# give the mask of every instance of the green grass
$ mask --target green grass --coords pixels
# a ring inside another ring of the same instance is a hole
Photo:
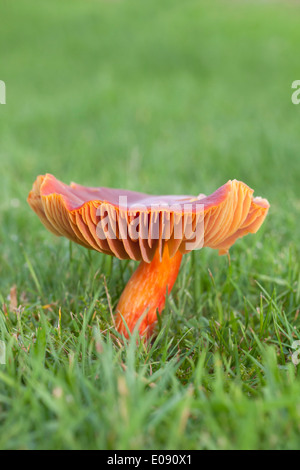
[[[222,449],[300,449],[300,372],[291,360],[293,342],[300,337],[300,248],[299,130],[300,107],[291,104],[291,83],[299,77],[299,4],[292,2],[201,2],[194,0],[137,1],[63,0],[1,2],[0,79],[6,81],[7,105],[0,105],[0,152],[1,174],[0,229],[0,339],[6,343],[7,365],[0,365],[0,449]],[[246,236],[231,249],[230,261],[207,248],[184,257],[184,264],[160,322],[154,342],[146,346],[133,339],[124,345],[113,336],[111,313],[135,265],[90,252],[48,233],[25,201],[36,175],[50,172],[65,182],[118,187],[152,193],[210,193],[230,179],[241,179],[272,203],[270,213],[259,234]],[[17,289],[17,309],[10,293],[14,284]]]

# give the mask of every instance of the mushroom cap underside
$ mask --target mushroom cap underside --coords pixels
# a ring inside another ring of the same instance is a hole
[[[47,174],[37,178],[28,197],[28,203],[49,231],[58,236],[64,236],[81,245],[123,259],[143,260],[150,263],[158,248],[161,257],[166,243],[171,257],[179,250],[182,254],[204,247],[218,249],[220,254],[225,254],[238,238],[257,231],[266,217],[269,207],[268,201],[259,197],[253,198],[253,190],[244,183],[236,180],[230,180],[209,196],[151,196],[143,193],[102,187],[98,188],[86,187],[73,183],[69,186],[59,181],[53,175]]]

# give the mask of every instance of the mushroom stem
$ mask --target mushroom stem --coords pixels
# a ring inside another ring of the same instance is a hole
[[[158,249],[151,263],[147,263],[142,261],[128,282],[120,298],[117,308],[116,327],[118,331],[128,337],[127,327],[131,333],[137,324],[140,336],[150,336],[157,322],[157,310],[160,314],[165,306],[166,292],[170,293],[178,274],[181,262],[182,255],[179,251],[170,259],[168,246],[165,246],[161,262]],[[124,323],[126,321],[127,329]],[[139,321],[143,315],[143,318]]]

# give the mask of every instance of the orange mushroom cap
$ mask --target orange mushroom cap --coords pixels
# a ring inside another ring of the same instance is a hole
[[[123,259],[131,259],[143,262],[137,271],[141,279],[134,273],[135,288],[130,280],[119,302],[127,310],[118,312],[124,318],[130,318],[128,324],[132,330],[145,309],[149,310],[144,322],[140,327],[140,334],[151,332],[156,320],[156,310],[162,311],[165,301],[166,288],[170,291],[178,273],[182,254],[204,247],[218,249],[220,254],[225,254],[238,238],[257,231],[266,217],[269,207],[268,201],[259,197],[253,198],[253,190],[244,183],[236,180],[229,181],[209,196],[151,196],[147,194],[103,187],[96,188],[81,186],[72,182],[70,186],[59,181],[53,175],[47,174],[36,179],[27,201],[48,230],[59,236],[64,236],[81,245]],[[144,300],[141,293],[138,303],[136,300],[137,284],[142,291],[149,291]],[[119,316],[119,330],[126,334],[121,321]],[[129,312],[131,305],[135,305],[134,312]]]
[[[73,183],[69,186],[61,182],[51,175],[37,177],[27,200],[48,230],[59,236],[64,236],[75,242],[92,249],[124,259],[143,260],[150,263],[158,248],[162,257],[163,248],[167,243],[171,258],[178,250],[183,254],[202,246],[218,249],[221,254],[225,254],[238,238],[257,231],[267,215],[269,204],[266,199],[252,197],[253,191],[245,183],[234,180],[229,181],[210,196],[151,196],[142,193],[102,187],[98,188],[85,187]],[[198,246],[190,247],[197,228],[201,223],[203,239],[198,241]],[[127,201],[127,207],[120,205],[120,198]],[[99,239],[99,227],[102,235]]]

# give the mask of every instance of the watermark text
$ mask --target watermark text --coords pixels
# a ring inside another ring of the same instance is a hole
[[[297,90],[293,92],[291,98],[293,104],[296,105],[300,104],[300,80],[295,80],[292,84],[292,89],[296,89]]]
[[[6,104],[6,86],[4,81],[0,80],[0,104]]]
[[[165,202],[156,203],[149,205],[138,204],[134,205],[128,205],[127,196],[120,196],[118,206],[120,209],[118,212],[113,210],[106,204],[101,204],[97,209],[96,213],[99,218],[96,231],[97,237],[101,240],[114,240],[114,239],[135,241],[142,240],[176,240],[182,240],[185,244],[186,250],[190,251],[202,248],[204,243],[204,205],[198,202],[175,204],[169,204]]]
[[[4,342],[0,340],[0,366],[2,363],[2,365],[6,364],[6,347]]]
[[[300,340],[295,340],[292,345],[292,349],[296,349],[296,350],[292,355],[292,361],[294,365],[298,365],[300,362]]]

